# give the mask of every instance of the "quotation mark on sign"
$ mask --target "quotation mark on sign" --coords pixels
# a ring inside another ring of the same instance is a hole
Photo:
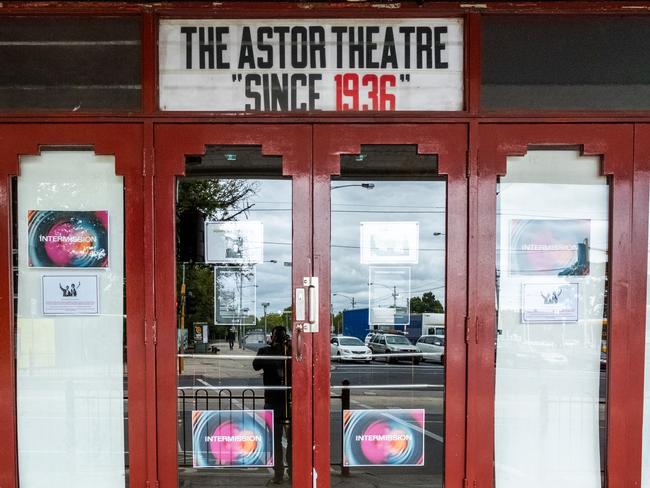
[[[400,81],[405,82],[403,81],[410,82],[410,74],[400,74]]]
[[[242,75],[240,74],[232,74],[232,81],[234,82],[241,81],[242,79]]]

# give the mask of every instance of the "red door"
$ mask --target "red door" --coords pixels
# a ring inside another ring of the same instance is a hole
[[[312,247],[311,127],[303,125],[203,125],[161,125],[156,128],[156,226],[157,388],[158,466],[161,486],[167,487],[205,482],[206,477],[244,487],[262,485],[270,480],[299,487],[312,486],[312,328],[316,328],[314,289],[308,279],[313,276]]]
[[[315,472],[320,486],[334,485],[365,481],[392,486],[397,483],[418,486],[461,486],[465,468],[465,349],[467,214],[466,145],[468,128],[464,125],[374,125],[316,125],[314,131],[314,267],[321,284],[320,303],[321,324],[331,323],[314,334],[314,412]]]
[[[159,479],[164,486],[174,486],[178,479],[190,484],[204,476],[253,487],[267,476],[287,483],[290,472],[293,486],[331,486],[333,475],[340,484],[378,476],[388,483],[408,476],[411,483],[432,486],[461,483],[464,471],[465,391],[465,348],[466,148],[467,134],[465,125],[317,125],[161,125],[156,129],[156,227],[157,283],[157,371]],[[285,424],[275,422],[274,444],[284,451],[270,466],[251,465],[243,472],[242,460],[225,459],[209,444],[202,427],[209,421],[212,434],[225,416],[242,415],[232,412],[273,410],[276,417],[281,416],[269,401],[269,390],[291,389],[290,413]],[[291,364],[291,380],[270,389],[266,371],[255,373],[255,365],[277,323],[291,334],[291,358],[279,353],[277,364]],[[376,435],[366,427],[376,422],[398,433],[388,433],[376,449],[356,436]],[[244,194],[237,200],[206,207],[206,192],[217,196],[223,189]],[[245,256],[237,255],[234,246],[209,244],[215,232],[232,244],[234,228],[238,230]],[[186,209],[204,205],[198,224]],[[262,254],[244,249],[257,238]],[[206,471],[207,463],[224,469]],[[215,288],[205,292],[206,278]]]

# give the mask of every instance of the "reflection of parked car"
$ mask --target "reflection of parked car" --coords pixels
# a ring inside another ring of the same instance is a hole
[[[369,363],[372,354],[370,349],[359,339],[355,337],[341,336],[336,336],[331,339],[331,356],[332,360],[342,361],[343,360],[362,360]]]
[[[252,331],[244,336],[242,342],[242,347],[249,350],[256,351],[265,346],[266,344],[266,337],[263,331]]]
[[[373,359],[375,359],[375,355],[382,355],[390,363],[402,360],[412,361],[415,365],[419,363],[421,359],[421,355],[405,336],[394,334],[375,334],[369,342],[369,346],[373,354]]]
[[[436,335],[423,335],[417,340],[416,347],[419,352],[423,353],[422,360],[431,360],[444,363],[444,339]]]

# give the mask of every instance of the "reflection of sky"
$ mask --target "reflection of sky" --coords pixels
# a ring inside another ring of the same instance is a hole
[[[419,296],[431,290],[444,305],[445,255],[445,181],[368,181],[376,186],[370,190],[355,186],[332,190],[332,292],[355,298],[355,308],[368,307],[369,284],[369,265],[360,263],[360,223],[376,221],[419,222],[419,245],[418,264],[411,264],[410,296]],[[291,245],[291,179],[247,180],[254,185],[255,195],[249,196],[248,203],[253,205],[249,211],[238,216],[237,220],[261,221],[263,225],[263,263],[255,264],[256,282],[256,316],[263,317],[262,303],[269,303],[266,313],[278,313],[292,304],[291,266],[284,265],[292,262]],[[385,288],[375,287],[373,292],[382,303],[392,304],[392,284],[386,284]],[[334,312],[351,307],[351,299],[339,295],[332,298]],[[405,294],[408,287],[401,283],[396,283],[398,293]],[[406,297],[398,296],[398,302],[406,302]],[[334,187],[340,182],[333,182]]]
[[[419,222],[419,249],[418,264],[411,264],[411,296],[421,296],[424,292],[431,291],[444,303],[445,263],[445,216],[446,186],[444,181],[379,181],[363,180],[364,183],[374,183],[374,189],[367,189],[357,186],[333,189],[331,193],[332,201],[332,292],[354,297],[356,309],[368,307],[369,284],[369,265],[360,263],[360,223],[374,221]],[[334,313],[351,307],[351,299],[340,295],[331,297]],[[392,290],[374,287],[373,293],[378,299],[392,303]],[[354,183],[347,179],[333,182],[333,186]]]
[[[262,303],[269,303],[266,313],[277,313],[290,306],[292,298],[291,273],[292,268],[283,264],[292,262],[291,244],[292,226],[291,203],[291,179],[281,180],[255,180],[256,194],[248,200],[253,206],[247,214],[247,219],[261,221],[263,225],[263,233],[264,245],[263,256],[264,262],[255,265],[256,270],[257,298],[256,302],[257,317],[263,317]]]

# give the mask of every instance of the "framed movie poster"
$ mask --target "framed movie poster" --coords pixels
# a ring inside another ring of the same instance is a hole
[[[88,211],[28,210],[28,267],[43,268],[109,268],[109,236],[108,210]]]
[[[274,463],[274,442],[273,437],[274,427],[272,410],[194,410],[192,414],[192,430],[193,468],[258,467],[272,467]]]

